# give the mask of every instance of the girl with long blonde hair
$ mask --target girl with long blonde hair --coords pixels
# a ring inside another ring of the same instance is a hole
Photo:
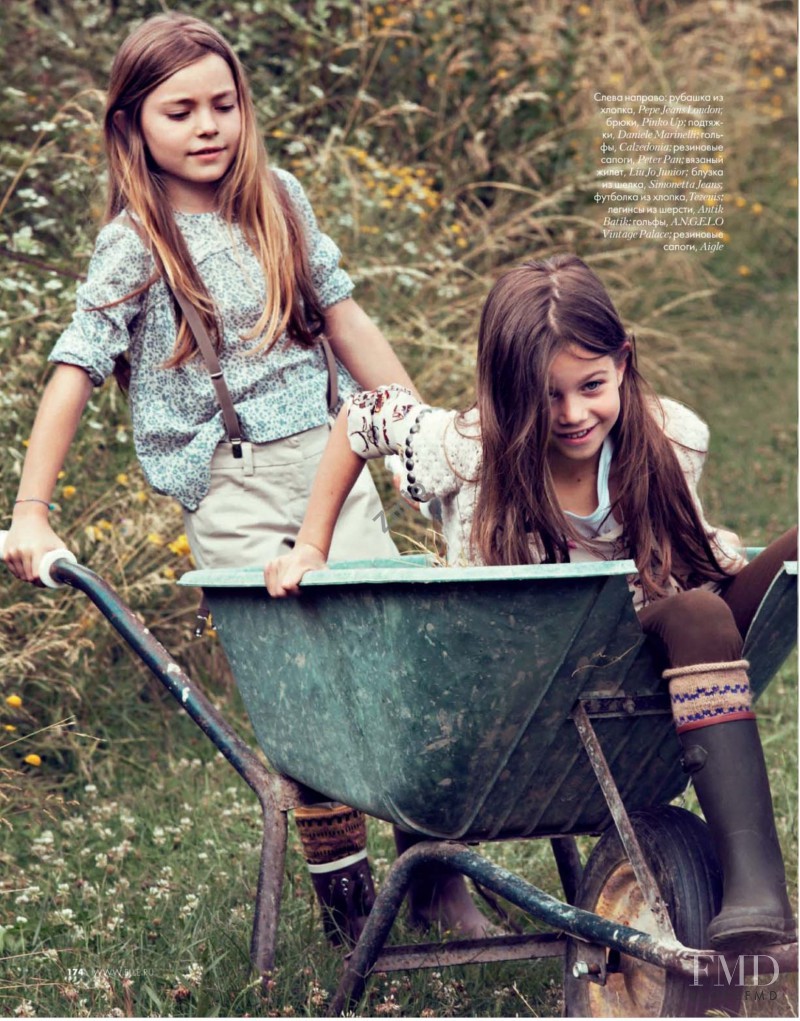
[[[180,502],[191,550],[198,567],[219,567],[264,562],[293,546],[315,470],[327,440],[329,408],[338,384],[345,392],[389,380],[410,387],[411,381],[380,331],[352,299],[353,282],[339,266],[340,250],[320,229],[301,184],[288,172],[270,167],[259,132],[247,78],[232,48],[213,27],[195,18],[174,12],[149,18],[123,41],[112,65],[104,125],[109,187],[107,212],[73,318],[49,356],[57,367],[44,393],[31,436],[5,550],[6,563],[19,578],[34,582],[42,555],[64,545],[48,524],[48,509],[55,482],[92,390],[113,373],[129,394],[136,452],[150,485]],[[301,830],[315,886],[325,907],[329,935],[356,938],[372,898],[363,815],[343,806],[307,810]],[[351,495],[333,541],[334,555],[347,559],[397,554],[382,526],[381,503],[366,471]],[[198,346],[198,334],[205,333],[226,384],[232,409],[227,417]]]

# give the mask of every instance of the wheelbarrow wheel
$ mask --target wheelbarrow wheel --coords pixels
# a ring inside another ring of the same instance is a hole
[[[705,948],[707,924],[716,913],[721,895],[721,873],[706,824],[695,814],[673,806],[662,806],[631,813],[632,825],[667,908],[678,939],[688,947]],[[580,943],[569,939],[565,961],[564,999],[565,1017],[697,1017],[710,1010],[738,1010],[742,990],[732,985],[692,985],[692,976],[684,976],[622,954],[610,954],[605,986],[572,974]],[[576,905],[609,920],[622,922],[652,935],[659,931],[614,827],[605,832],[589,857],[578,892]]]

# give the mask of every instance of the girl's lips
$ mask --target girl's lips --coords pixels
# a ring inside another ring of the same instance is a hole
[[[559,442],[571,445],[579,445],[589,439],[597,425],[594,425],[584,430],[578,430],[567,433],[556,433],[555,435]]]
[[[218,156],[225,150],[222,146],[217,148],[210,148],[197,151],[190,153],[190,156],[192,156],[202,160],[212,160]]]

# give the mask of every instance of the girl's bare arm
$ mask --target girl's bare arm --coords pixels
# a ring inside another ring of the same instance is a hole
[[[265,581],[271,596],[283,596],[297,593],[300,580],[307,571],[319,569],[325,566],[339,512],[364,465],[364,460],[352,451],[347,434],[347,408],[343,408],[333,427],[314,480],[305,515],[292,552],[270,562],[265,569]]]
[[[378,327],[351,297],[330,307],[325,313],[326,335],[334,352],[359,384],[368,390],[392,383],[403,385],[416,394],[416,389],[397,356]]]
[[[5,545],[5,561],[12,573],[22,580],[35,581],[40,558],[47,552],[65,546],[49,525],[47,507],[83,411],[93,388],[87,372],[73,365],[59,364],[45,389],[33,428],[22,472],[17,499],[23,501],[14,505],[12,523]]]

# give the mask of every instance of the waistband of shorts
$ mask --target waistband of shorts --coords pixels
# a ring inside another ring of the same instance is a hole
[[[286,437],[264,443],[242,444],[250,447],[252,452],[251,464],[255,467],[266,467],[294,463],[319,453],[326,445],[331,428],[326,424]],[[223,440],[216,448],[212,457],[211,470],[231,469],[242,468],[248,457],[234,458],[231,445],[227,440]]]

